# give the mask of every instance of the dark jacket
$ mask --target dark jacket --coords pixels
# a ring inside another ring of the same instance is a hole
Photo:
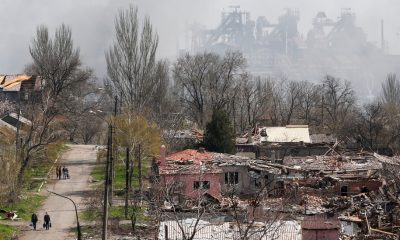
[[[50,217],[47,213],[44,217],[44,222],[48,223],[49,221],[50,223]]]
[[[31,218],[31,222],[36,223],[38,220],[38,218],[36,214],[32,214]]]

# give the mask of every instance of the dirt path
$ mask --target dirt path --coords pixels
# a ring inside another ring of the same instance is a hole
[[[55,195],[51,194],[37,214],[39,219],[37,231],[30,230],[22,233],[22,240],[68,240],[76,239],[76,235],[70,233],[70,229],[76,227],[76,217],[73,204],[68,200]],[[80,204],[84,193],[90,189],[88,185],[90,173],[96,161],[96,153],[94,150],[94,146],[80,145],[70,145],[70,150],[63,154],[61,161],[62,164],[67,166],[69,170],[71,178],[66,180],[59,180],[52,184],[47,185],[42,191],[50,190],[71,198],[77,203],[78,211],[84,207]],[[43,217],[46,211],[48,212],[51,218],[52,228],[47,231],[42,228],[43,221]]]

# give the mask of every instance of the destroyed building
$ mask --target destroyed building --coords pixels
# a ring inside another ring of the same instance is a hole
[[[263,218],[268,214],[279,214],[286,221],[293,221],[298,225],[297,230],[286,234],[294,239],[340,239],[371,239],[398,239],[400,231],[397,227],[400,223],[400,201],[398,195],[400,183],[400,160],[395,157],[388,157],[363,151],[356,152],[342,151],[334,143],[324,155],[298,156],[285,156],[279,161],[269,157],[258,159],[218,153],[208,152],[203,149],[196,150],[190,149],[166,155],[163,146],[158,163],[158,177],[164,186],[171,184],[179,186],[172,192],[179,206],[187,206],[186,201],[201,196],[207,196],[209,200],[215,200],[212,204],[219,210],[229,208],[229,200],[233,193],[235,200],[241,209],[247,209],[244,219],[260,221],[261,227]],[[209,237],[211,233],[222,232],[221,239],[235,233],[235,223],[229,220],[229,213],[225,216],[221,213],[225,220],[219,223],[204,221],[204,231],[200,230],[199,235]],[[266,189],[267,195],[256,207],[252,206],[252,200],[261,188]],[[165,222],[169,230],[170,236],[174,235],[179,239],[179,231],[174,230],[175,222]],[[311,138],[304,138],[302,140],[311,142]],[[230,226],[228,233],[224,230],[226,226]],[[269,136],[275,136],[272,131]],[[189,206],[185,211],[191,211]],[[307,132],[303,128],[300,132]],[[285,201],[284,207],[280,206]],[[304,135],[297,133],[299,137]]]
[[[277,161],[281,160],[286,156],[302,156],[321,155],[325,153],[329,150],[329,146],[333,145],[337,141],[332,136],[323,134],[314,135],[310,135],[308,125],[288,125],[284,127],[257,127],[237,138],[236,139],[236,149],[239,154],[247,155],[256,158],[261,158],[265,157]]]
[[[206,193],[216,199],[221,199],[222,196],[234,191],[236,195],[244,197],[251,195],[257,192],[263,187],[270,188],[272,193],[275,188],[275,178],[280,174],[280,170],[274,167],[266,165],[263,160],[256,160],[238,156],[220,153],[208,152],[203,149],[196,150],[190,149],[185,150],[167,155],[165,155],[165,147],[162,147],[160,158],[158,160],[158,168],[157,173],[159,178],[163,185],[168,186],[172,184],[177,185],[174,189],[177,200],[180,202],[186,199],[199,198],[199,192]]]
[[[34,75],[30,75],[20,74],[18,75],[0,75],[0,99],[2,98],[7,99],[14,102],[22,101],[26,101],[31,99],[40,92],[43,84],[43,81],[41,77]]]

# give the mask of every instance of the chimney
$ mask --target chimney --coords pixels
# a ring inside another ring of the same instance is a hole
[[[205,148],[204,147],[200,147],[198,150],[199,153],[205,153]]]
[[[160,152],[159,162],[159,166],[165,166],[166,164],[166,149],[165,145],[161,145]]]

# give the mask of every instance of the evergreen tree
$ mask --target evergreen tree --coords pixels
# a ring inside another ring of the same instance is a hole
[[[233,128],[229,118],[225,111],[218,110],[213,111],[212,120],[208,123],[206,127],[206,131],[204,141],[204,145],[207,150],[212,151],[223,153],[234,153],[235,151],[234,137]]]

